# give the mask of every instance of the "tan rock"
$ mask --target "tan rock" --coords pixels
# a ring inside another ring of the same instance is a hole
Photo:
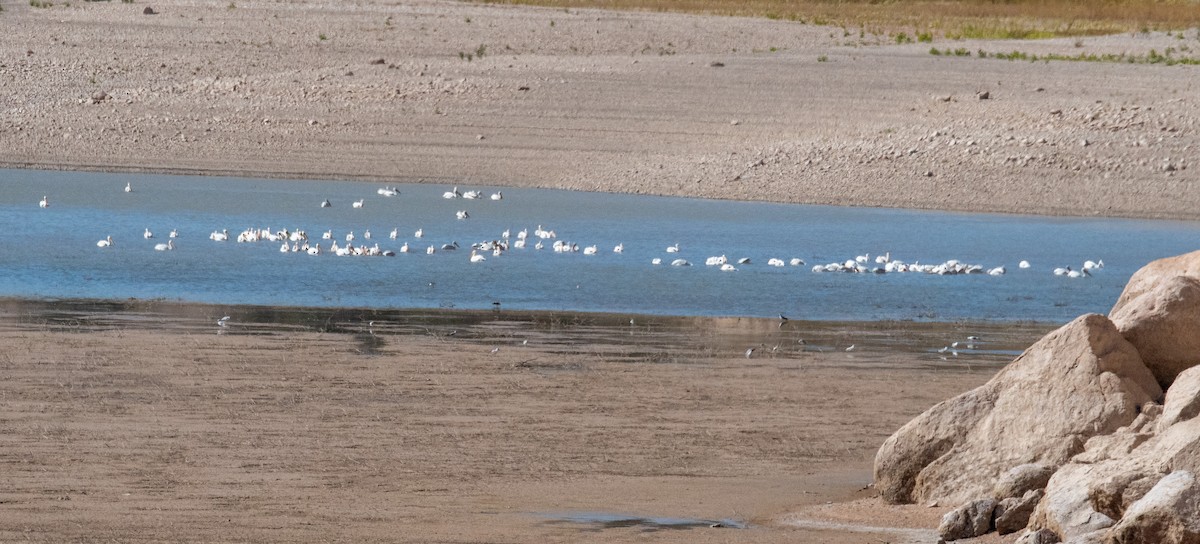
[[[939,537],[946,541],[951,541],[981,536],[993,530],[993,514],[998,502],[990,497],[969,502],[945,514],[942,519],[938,529]]]
[[[1133,274],[1109,314],[1113,316],[1128,303],[1142,294],[1151,290],[1157,285],[1167,279],[1177,276],[1187,276],[1200,278],[1200,250],[1186,254],[1152,261]]]
[[[1163,544],[1200,544],[1200,483],[1190,471],[1176,471],[1163,478],[1143,497],[1131,505],[1122,519],[1109,532],[1109,542],[1116,544],[1156,543]]]
[[[1200,277],[1174,276],[1160,281],[1141,294],[1122,305],[1111,314],[1115,324],[1128,341],[1136,347],[1144,362],[1164,388],[1169,387],[1179,373],[1189,368],[1200,365]]]
[[[1039,490],[1044,488],[1053,474],[1056,467],[1034,463],[1028,463],[1013,467],[1001,475],[994,488],[992,495],[998,499],[1017,498],[1021,497],[1031,490]]]
[[[876,487],[889,502],[926,502],[937,500],[945,504],[959,504],[974,497],[990,495],[1000,476],[1014,466],[1031,462],[1058,467],[1083,449],[1084,441],[1094,435],[1111,433],[1135,420],[1139,406],[1162,397],[1162,391],[1136,351],[1103,315],[1084,315],[1043,338],[983,386],[938,405],[904,426],[885,442],[875,458]]]
[[[1163,414],[1157,423],[1160,430],[1179,422],[1188,420],[1200,415],[1200,366],[1187,369],[1180,373],[1167,391],[1163,407]]]
[[[1039,489],[1034,489],[1029,491],[1022,496],[1006,498],[998,503],[994,512],[994,527],[999,535],[1004,535],[1016,532],[1025,528],[1038,503],[1044,495],[1043,491]]]

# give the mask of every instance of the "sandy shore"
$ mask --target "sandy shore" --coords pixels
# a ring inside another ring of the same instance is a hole
[[[1039,54],[1172,52],[1193,57],[1200,46],[1195,29],[1177,37],[1160,33],[1031,42],[938,41],[898,45],[887,36],[784,21],[476,5],[427,0],[410,2],[252,1],[77,2],[42,8],[5,0],[0,65],[0,164],[19,167],[77,168],[548,187],[790,202],[1054,214],[1200,219],[1200,187],[1196,187],[1197,109],[1196,67],[1092,62],[1031,62],[930,55],[930,47]]]
[[[65,307],[9,302],[0,313],[0,421],[4,431],[0,485],[0,541],[354,542],[619,542],[652,538],[657,542],[928,541],[941,508],[884,508],[872,497],[870,463],[881,440],[929,405],[988,380],[1004,359],[970,352],[948,361],[910,344],[976,332],[1005,350],[1030,342],[1045,326],[790,323],[782,328],[770,321],[649,318],[631,328],[595,316],[538,314],[441,314],[424,316],[325,310],[306,312],[154,304],[131,309]],[[747,358],[741,352],[752,339],[781,343]],[[223,311],[233,313],[228,327],[217,327],[212,318]],[[639,518],[664,518],[683,527],[657,527]],[[842,342],[858,342],[853,352],[841,350]]]

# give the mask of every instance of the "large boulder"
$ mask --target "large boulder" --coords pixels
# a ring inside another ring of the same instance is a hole
[[[1125,305],[1142,294],[1151,290],[1157,285],[1170,278],[1177,276],[1187,276],[1200,278],[1200,250],[1187,254],[1156,260],[1144,266],[1132,275],[1109,315],[1114,315]]]
[[[1133,344],[1162,387],[1167,388],[1182,371],[1200,364],[1200,279],[1186,276],[1175,276],[1165,279],[1119,307],[1110,314],[1114,323],[1128,341]]]
[[[1012,497],[1001,500],[996,506],[994,513],[994,527],[999,535],[1004,535],[1016,532],[1025,528],[1033,512],[1044,495],[1043,490],[1035,489],[1029,491],[1020,497]]]
[[[1014,466],[1035,462],[1056,468],[1081,451],[1088,437],[1109,433],[1134,421],[1142,404],[1162,398],[1162,390],[1135,350],[1105,316],[1090,314],[1077,319],[1041,339],[983,386],[939,404],[907,424],[884,442],[875,459],[875,483],[885,500],[895,503],[939,501],[944,504],[960,504],[972,498],[990,496],[1000,476]]]

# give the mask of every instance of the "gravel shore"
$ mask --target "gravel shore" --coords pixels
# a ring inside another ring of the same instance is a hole
[[[999,212],[1200,219],[1197,167],[1197,67],[1185,65],[980,59],[977,51],[1072,55],[1085,53],[1193,55],[1200,45],[1196,30],[1049,41],[949,41],[907,44],[856,30],[756,19],[478,5],[428,0],[412,2],[81,2],[43,8],[3,1],[0,76],[5,115],[0,120],[0,166],[149,171],[540,187],[785,202]],[[971,52],[973,56],[931,55],[930,48]]]

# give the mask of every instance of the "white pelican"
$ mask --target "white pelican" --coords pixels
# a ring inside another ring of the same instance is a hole
[[[44,198],[39,201],[39,207],[44,208],[48,208],[49,204],[47,195],[42,197]]]
[[[177,229],[172,229],[169,234],[169,238],[177,238],[178,236]]]
[[[526,247],[526,240],[524,239],[518,239],[513,243],[513,247],[517,249],[522,249]]]
[[[363,234],[364,239],[368,239],[367,240],[371,239],[371,234],[369,230],[365,230]]]
[[[679,251],[679,244],[677,243],[675,244],[666,248],[666,252],[671,253],[678,253]]]
[[[350,231],[345,237],[345,241],[349,242],[353,241],[355,238],[353,231]]]
[[[405,243],[403,243],[399,250],[400,253],[409,253],[410,250],[409,245],[406,241]]]
[[[492,194],[490,197],[491,200],[496,201],[502,200],[503,198],[502,192],[498,191],[498,192]]]
[[[523,229],[517,233],[517,239],[520,240],[524,240],[527,238],[528,234],[528,229]]]
[[[544,248],[543,242],[539,240],[534,246],[536,250],[540,250]]]
[[[426,252],[429,256],[435,254],[436,250],[435,246],[431,245],[427,248]]]
[[[501,237],[506,240],[510,238],[510,229],[506,229],[501,233]]]
[[[727,263],[729,261],[725,255],[718,256],[707,257],[705,264],[708,266],[719,266]]]
[[[738,259],[737,263],[740,264],[749,264],[751,263],[751,259],[747,257],[748,258],[744,258]]]
[[[280,249],[280,252],[286,253],[290,251],[290,247],[288,242],[284,241]]]
[[[321,202],[320,207],[323,208],[327,208],[331,207],[331,202],[327,199],[326,199]]]
[[[364,204],[364,199],[360,199],[352,203],[352,207],[355,208],[362,208]]]
[[[792,258],[789,262],[791,266],[802,266],[806,264],[805,261],[799,258]]]
[[[333,235],[331,230],[326,230],[322,235],[322,239],[327,240],[331,240]]]
[[[651,262],[652,265],[660,265],[662,261],[662,259],[660,258],[653,258]]]
[[[470,263],[477,263],[482,262],[487,259],[482,255],[477,254],[475,250],[472,250],[470,258]]]
[[[166,244],[160,243],[155,245],[154,248],[157,251],[169,251],[175,249],[173,245],[173,240],[169,239]]]
[[[389,237],[392,240],[396,240],[398,236],[398,229],[395,228],[390,232]]]
[[[399,192],[397,189],[388,187],[379,188],[376,192],[380,195],[388,197],[393,197],[399,194]]]
[[[673,266],[690,266],[690,264],[687,260],[683,259],[676,259],[669,263]]]
[[[785,262],[781,259],[775,258],[770,258],[767,263],[770,266],[781,267],[785,266]]]
[[[1006,269],[1003,265],[987,270],[987,274],[994,276],[1004,275],[1006,273]]]
[[[308,255],[317,256],[321,254],[320,244],[317,244],[308,248],[307,251]]]
[[[1067,277],[1072,278],[1081,278],[1090,277],[1091,275],[1088,269],[1085,268],[1081,271],[1072,270],[1067,273]]]
[[[1028,260],[1023,260],[1019,262],[1018,267],[1022,269],[1026,269],[1030,268],[1030,264]]]
[[[623,253],[624,248],[623,243],[618,243],[613,249],[614,254],[615,253]]]
[[[98,241],[96,245],[101,248],[108,248],[113,246],[113,241],[110,235],[105,239]]]
[[[469,215],[467,211],[465,210],[459,210],[456,214],[457,219],[462,220],[468,219]]]
[[[1059,275],[1059,276],[1068,274],[1072,271],[1070,267],[1060,267],[1053,270],[1054,275]]]
[[[225,327],[227,326],[227,322],[230,320],[230,316],[225,316],[217,320],[217,324],[221,327]]]
[[[480,198],[481,194],[479,191],[467,191],[460,196],[465,199],[476,199]]]
[[[1103,259],[1098,261],[1099,262],[1094,262],[1090,260],[1084,262],[1083,266],[1084,270],[1089,270],[1100,269],[1104,267]]]
[[[592,245],[584,248],[582,253],[585,255],[594,255],[597,253],[598,249],[596,245]]]
[[[418,238],[422,238],[423,236],[423,229],[419,228],[414,233],[414,237]]]
[[[458,191],[457,187],[454,187],[454,190],[443,193],[443,198],[448,199],[454,199],[462,197],[462,193]]]
[[[729,271],[737,271],[737,269],[734,265],[727,263],[720,266],[720,270],[728,272]]]
[[[228,241],[229,237],[227,229],[223,229],[219,232],[215,231],[209,235],[211,240],[218,241]]]
[[[440,249],[447,251],[452,251],[456,250],[461,246],[455,241],[449,244],[444,244]]]
[[[150,239],[154,236],[150,229],[146,228],[144,231],[144,235],[143,235],[145,239]]]
[[[129,193],[133,191],[131,185],[128,181],[124,189],[124,192]]]

